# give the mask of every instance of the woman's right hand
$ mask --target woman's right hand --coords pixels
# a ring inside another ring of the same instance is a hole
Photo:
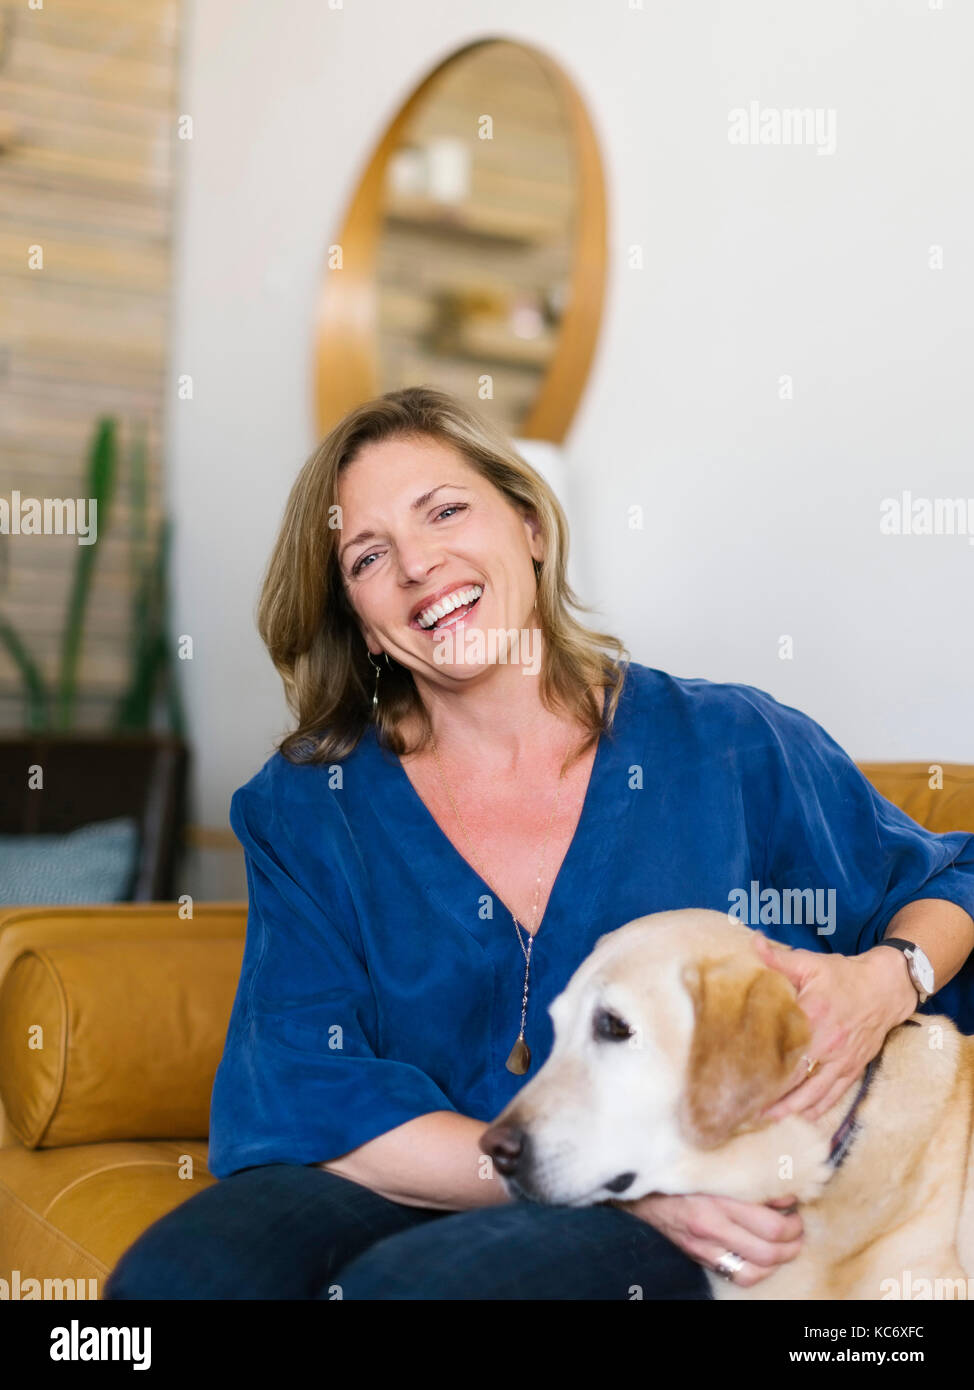
[[[803,1224],[799,1212],[786,1210],[796,1205],[795,1196],[777,1198],[765,1204],[703,1194],[673,1195],[651,1193],[635,1201],[615,1203],[652,1225],[693,1259],[713,1271],[720,1256],[729,1250],[741,1256],[746,1263],[734,1274],[732,1282],[741,1287],[752,1287],[799,1254],[802,1246]]]

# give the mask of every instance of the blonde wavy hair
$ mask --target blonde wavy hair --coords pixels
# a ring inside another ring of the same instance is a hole
[[[297,727],[276,745],[289,762],[327,763],[344,758],[354,749],[370,723],[375,672],[339,566],[338,488],[340,478],[365,444],[396,438],[432,438],[452,448],[521,512],[534,512],[544,541],[544,561],[533,561],[538,582],[536,606],[543,637],[540,694],[546,708],[574,714],[589,732],[570,760],[579,758],[613,722],[630,653],[616,637],[586,628],[569,610],[594,611],[581,603],[566,580],[568,529],[564,511],[550,486],[518,453],[500,430],[446,392],[424,386],[393,391],[366,402],[347,414],[328,434],[305,463],[292,488],[277,539],[264,576],[256,625],[282,681]],[[433,730],[410,670],[393,659],[381,659],[382,673],[376,731],[380,744],[400,756],[427,747]],[[418,716],[421,734],[410,748],[399,726],[409,716]],[[605,688],[604,709],[600,709],[594,689]]]

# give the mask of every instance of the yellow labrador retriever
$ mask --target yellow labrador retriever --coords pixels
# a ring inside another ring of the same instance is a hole
[[[750,928],[717,911],[690,909],[645,916],[603,936],[550,1008],[556,1039],[549,1059],[492,1124],[480,1141],[514,1195],[545,1203],[585,1206],[613,1199],[632,1201],[648,1193],[706,1193],[762,1202],[794,1192],[802,1205],[804,1236],[801,1254],[749,1289],[709,1275],[715,1298],[808,1299],[963,1298],[974,1294],[974,1042],[944,1016],[922,1015],[890,1032],[878,1058],[818,1122],[794,1115],[769,1123],[759,1113],[785,1090],[809,1044],[811,1029],[791,983],[757,957]]]

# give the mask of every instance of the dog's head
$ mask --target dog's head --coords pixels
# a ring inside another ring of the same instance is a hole
[[[735,1136],[761,1126],[760,1113],[788,1088],[811,1034],[809,1021],[796,1002],[795,989],[783,974],[764,965],[755,951],[752,930],[717,911],[691,909],[650,915],[603,936],[550,1007],[556,1037],[550,1057],[489,1128],[480,1142],[507,1181],[511,1194],[543,1202],[583,1206],[619,1196],[628,1201],[649,1193],[699,1190],[699,1155],[719,1149]]]

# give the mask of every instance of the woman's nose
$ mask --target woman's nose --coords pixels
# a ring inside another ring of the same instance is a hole
[[[429,575],[435,572],[442,562],[442,557],[438,549],[426,543],[416,541],[398,548],[398,567],[403,580],[421,582],[427,579]]]

